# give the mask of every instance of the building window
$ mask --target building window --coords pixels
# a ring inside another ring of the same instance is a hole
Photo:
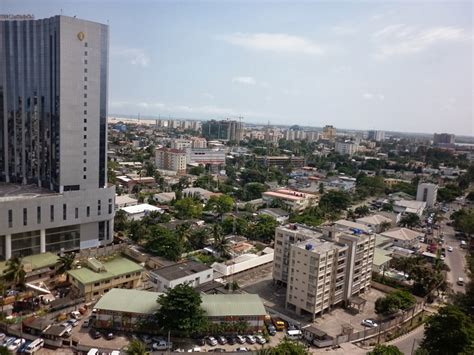
[[[87,73],[87,68],[84,68],[84,73]]]
[[[88,52],[86,51],[84,51],[84,56],[87,56],[88,54]]]
[[[83,139],[87,139],[87,135],[83,135]]]
[[[75,211],[75,217],[76,219],[79,218],[79,210],[76,206]]]
[[[87,131],[87,127],[84,127],[83,130],[86,131]]]
[[[86,115],[87,114],[87,110],[84,110],[84,115]]]
[[[108,209],[108,213],[111,214],[112,214],[112,199],[109,199]]]
[[[84,118],[84,123],[87,123],[87,118]]]
[[[84,164],[87,163],[87,159],[83,159],[83,162]]]
[[[65,204],[63,204],[63,220],[66,220],[67,218],[67,205]]]
[[[87,106],[87,102],[84,102],[84,107],[86,107]]]
[[[23,208],[23,225],[26,226],[27,226],[27,208]]]
[[[84,79],[84,81],[87,81],[87,76],[85,76]]]
[[[87,147],[87,143],[85,143],[87,142],[83,143],[83,147],[86,148]]]
[[[54,222],[54,205],[50,205],[50,222]]]
[[[37,223],[40,224],[41,222],[41,207],[39,206],[37,206]]]
[[[87,168],[85,167],[83,167],[83,171],[86,172],[87,170]]]
[[[87,85],[84,85],[84,90],[87,90],[88,86],[87,88]]]
[[[88,47],[88,42],[85,42],[84,45],[86,47]]]
[[[101,215],[101,200],[98,200],[98,201],[97,205],[98,203],[97,209],[98,213],[96,214]]]
[[[87,93],[84,93],[84,98],[87,98]]]
[[[11,228],[12,228],[13,224],[13,213],[12,209],[9,209],[8,212],[8,227]]]
[[[84,64],[88,64],[88,60],[86,58],[84,61]]]
[[[87,175],[83,175],[83,178],[84,180],[87,179]]]
[[[90,206],[87,206],[86,209],[86,216],[89,217],[90,217]]]

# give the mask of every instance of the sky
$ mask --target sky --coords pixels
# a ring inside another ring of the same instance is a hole
[[[34,14],[37,19],[62,14],[110,24],[109,113],[177,118],[218,119],[243,117],[244,122],[311,126],[320,127],[328,124],[347,129],[374,129],[422,133],[445,132],[474,136],[473,87],[473,3],[469,1],[400,1],[396,2],[374,1],[214,1],[74,0],[64,1],[42,0],[0,0],[0,13],[17,14]]]

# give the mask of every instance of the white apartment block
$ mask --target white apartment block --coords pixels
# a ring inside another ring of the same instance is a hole
[[[179,174],[184,174],[186,171],[186,152],[182,150],[170,148],[160,148],[155,150],[155,164],[158,169],[168,170],[175,171]]]
[[[192,147],[192,141],[187,139],[174,139],[169,143],[171,143],[170,146],[172,149],[185,150]]]
[[[351,298],[369,289],[375,244],[375,234],[367,234],[360,229],[342,228],[332,226],[325,228],[322,232],[305,226],[291,224],[286,226],[278,227],[275,234],[275,251],[273,277],[274,281],[287,285],[286,307],[300,314],[310,314],[314,317],[326,310],[342,302],[346,304],[351,303]]]
[[[192,140],[192,148],[195,149],[200,149],[207,148],[207,141],[205,138],[193,137]]]
[[[336,142],[335,145],[335,152],[336,152],[342,155],[349,155],[351,156],[357,152],[358,148],[358,144],[357,144],[353,142]]]
[[[417,201],[421,201],[426,202],[426,207],[433,207],[435,204],[437,199],[438,185],[431,183],[422,183],[418,185],[416,199]]]

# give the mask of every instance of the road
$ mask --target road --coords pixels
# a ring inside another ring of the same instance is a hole
[[[420,326],[411,332],[396,339],[392,341],[387,343],[388,344],[397,346],[405,355],[411,355],[414,350],[419,347],[419,345],[423,337],[424,331],[424,326]]]

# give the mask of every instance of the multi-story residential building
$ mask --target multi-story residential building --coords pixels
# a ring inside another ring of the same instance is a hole
[[[262,164],[266,166],[287,167],[300,168],[305,165],[305,161],[304,157],[292,156],[288,156],[282,155],[284,156],[256,156],[256,163]]]
[[[225,151],[220,149],[200,148],[195,148],[186,150],[187,164],[209,165],[218,167],[225,165]]]
[[[336,128],[331,125],[326,125],[323,129],[322,138],[328,140],[334,140],[336,137]]]
[[[20,19],[0,21],[0,147],[0,258],[4,259],[41,253],[73,250],[98,246],[112,242],[115,189],[107,187],[107,134],[108,26],[63,15],[40,20]]]
[[[319,195],[317,195],[286,189],[276,189],[276,190],[264,192],[262,196],[263,201],[269,205],[275,201],[280,201],[292,211],[296,212],[300,212],[309,207],[316,205],[319,201]]]
[[[418,186],[417,191],[416,200],[426,202],[426,207],[430,208],[434,206],[435,204],[437,199],[438,185],[431,183],[420,183]]]
[[[171,148],[167,148],[163,147],[155,150],[155,164],[158,169],[168,170],[177,172],[179,174],[184,174],[186,171],[186,165],[187,161],[186,156],[186,152],[183,150]]]
[[[327,309],[342,302],[349,304],[353,297],[370,288],[371,273],[375,244],[375,234],[366,233],[359,229],[354,229],[350,227],[334,225],[323,228],[322,232],[300,225],[290,225],[282,227],[277,227],[275,234],[275,252],[273,277],[274,281],[287,285],[286,307],[300,314],[311,314],[313,317]]]
[[[385,137],[385,133],[384,131],[374,130],[370,130],[372,131],[368,131],[368,139],[371,140],[378,142],[384,141]]]
[[[455,143],[455,136],[454,134],[442,133],[439,134],[435,133],[433,137],[433,144],[436,145],[454,145]]]
[[[211,120],[206,122],[202,123],[202,135],[208,140],[220,140],[235,141],[239,142],[243,139],[243,135],[244,131],[242,122],[237,121],[233,120],[223,120],[219,121]]]
[[[192,140],[192,148],[195,149],[200,149],[207,148],[207,140],[204,138],[194,137],[190,140]]]
[[[185,150],[192,147],[192,141],[187,139],[172,139],[170,143],[171,143],[170,146],[172,149]]]
[[[336,142],[335,145],[335,152],[336,152],[342,155],[347,155],[351,156],[357,152],[359,145],[354,142],[350,141],[347,141],[343,142]]]
[[[213,269],[201,263],[192,260],[190,261],[178,263],[151,271],[149,275],[149,279],[154,285],[156,291],[160,292],[164,292],[169,289],[185,283],[190,285],[196,287],[213,280]]]
[[[315,229],[312,229],[302,225],[296,224],[289,224],[287,225],[277,227],[275,231],[275,244],[274,255],[273,278],[274,282],[281,284],[286,285],[288,281],[288,273],[290,254],[290,246],[299,242],[321,237],[323,236],[322,232]]]

